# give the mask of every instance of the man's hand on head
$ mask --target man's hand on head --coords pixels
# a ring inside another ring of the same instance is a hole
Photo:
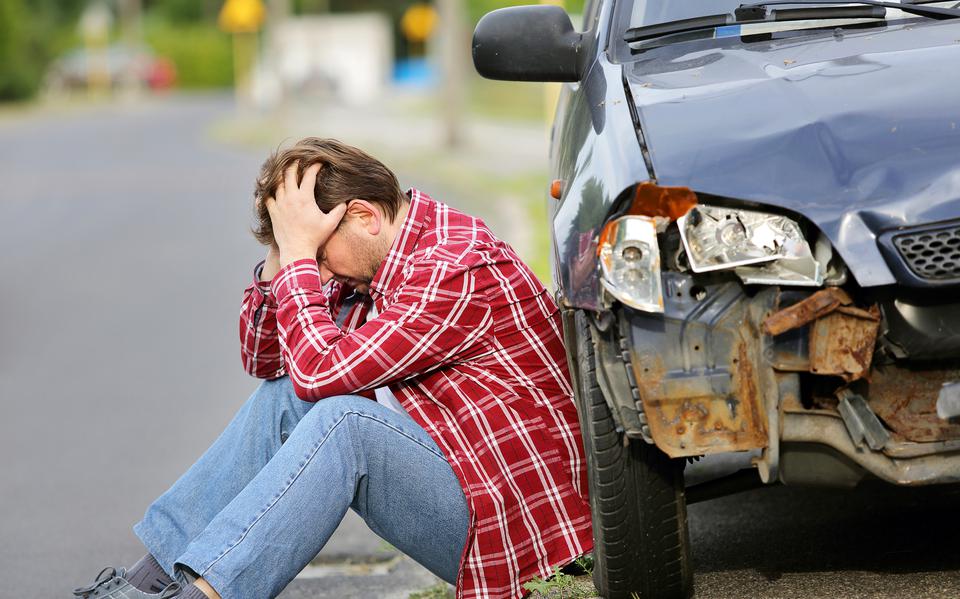
[[[323,213],[317,205],[314,193],[316,178],[322,165],[316,163],[305,170],[302,180],[298,184],[297,179],[298,164],[295,163],[286,169],[283,182],[276,191],[276,197],[265,199],[279,253],[279,263],[281,267],[301,259],[316,259],[319,251],[336,229],[346,211],[346,204],[337,205],[327,213]]]

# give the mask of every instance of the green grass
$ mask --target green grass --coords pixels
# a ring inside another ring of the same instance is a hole
[[[532,592],[531,598],[558,599],[584,599],[596,597],[596,592],[588,578],[572,576],[561,572],[559,567],[554,567],[553,575],[546,580],[537,577],[523,585],[524,589]]]
[[[504,120],[533,121],[544,122],[546,112],[545,85],[541,83],[495,81],[484,79],[474,75],[469,80],[467,104],[470,111],[480,116]]]
[[[529,255],[524,258],[530,268],[547,287],[551,287],[552,274],[551,259],[551,233],[548,219],[547,202],[552,201],[545,191],[547,187],[546,174],[545,172],[536,176],[534,181],[525,183],[521,193],[527,200],[526,205],[532,227],[532,238]]]
[[[450,585],[440,582],[426,589],[409,594],[408,599],[455,599],[455,593]]]
[[[512,122],[528,122],[545,123],[546,107],[545,92],[546,84],[533,82],[516,82],[496,81],[485,79],[472,72],[467,75],[465,98],[466,109],[470,114],[493,120]],[[407,102],[406,109],[413,113],[420,116],[440,114],[443,99],[438,91],[431,96]]]

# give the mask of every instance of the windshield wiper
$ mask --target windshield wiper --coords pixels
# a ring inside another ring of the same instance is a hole
[[[741,9],[748,8],[762,8],[775,5],[842,5],[857,4],[898,9],[906,13],[942,20],[960,17],[960,10],[953,8],[934,7],[924,5],[933,2],[929,0],[919,0],[903,2],[892,2],[880,0],[860,0],[852,3],[847,0],[768,0],[764,2],[741,4]]]
[[[638,42],[670,35],[712,29],[726,26],[804,20],[847,19],[883,19],[886,14],[885,7],[896,8],[908,13],[940,19],[960,18],[960,10],[918,5],[922,0],[916,3],[904,4],[874,0],[863,0],[854,3],[867,6],[849,6],[849,0],[768,0],[767,2],[751,4],[743,4],[732,14],[715,14],[631,28],[624,33],[624,40],[629,43]],[[780,9],[767,10],[766,6],[783,4],[802,5],[820,5],[815,8]]]
[[[767,11],[763,6],[749,6],[743,5],[733,14],[716,14],[660,23],[628,29],[624,36],[624,40],[629,43],[642,41],[675,34],[692,32],[726,26],[813,19],[844,19],[859,18],[882,19],[885,15],[885,8],[867,6],[784,9]]]

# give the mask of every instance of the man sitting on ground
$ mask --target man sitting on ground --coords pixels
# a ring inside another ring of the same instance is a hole
[[[514,252],[480,221],[432,199],[415,188],[403,194],[392,171],[366,153],[334,140],[307,138],[265,161],[257,183],[258,239],[270,247],[244,296],[240,324],[243,362],[248,373],[265,380],[209,449],[173,486],[150,506],[134,530],[149,552],[130,570],[105,570],[92,585],[75,591],[81,598],[263,598],[276,596],[323,547],[350,507],[360,514],[373,531],[456,588],[458,598],[521,597],[523,583],[592,549],[583,449],[562,341],[558,309],[546,290]]]

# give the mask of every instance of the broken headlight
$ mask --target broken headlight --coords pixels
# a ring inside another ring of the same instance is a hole
[[[602,232],[598,248],[602,285],[614,298],[631,307],[650,312],[663,312],[663,303],[660,268],[660,257],[655,219],[643,216],[623,216],[607,223]]]
[[[700,204],[692,208],[677,221],[681,237],[691,269],[698,273],[731,268],[745,283],[820,286],[823,282],[823,269],[815,258],[798,224],[790,218],[780,215],[750,210],[732,209]]]

